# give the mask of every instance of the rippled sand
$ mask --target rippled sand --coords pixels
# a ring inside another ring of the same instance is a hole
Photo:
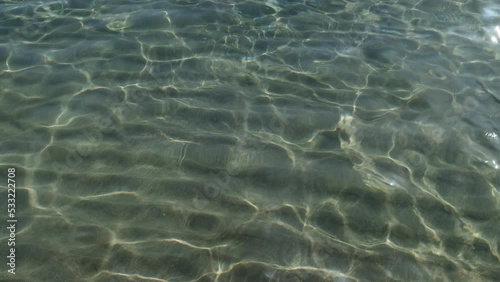
[[[1,236],[3,264],[0,281],[230,281],[234,282],[255,281],[500,281],[500,137],[500,53],[495,26],[500,25],[500,5],[477,1],[234,1],[99,1],[70,0],[66,1],[0,1],[0,51],[1,115],[0,160],[3,173],[13,166],[17,168],[17,275],[5,272],[7,233]],[[6,184],[2,183],[2,194],[7,194]]]

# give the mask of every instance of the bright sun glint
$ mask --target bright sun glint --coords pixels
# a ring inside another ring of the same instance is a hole
[[[500,26],[496,26],[495,29],[496,34],[492,35],[491,38],[492,42],[497,43],[498,45],[500,38]]]

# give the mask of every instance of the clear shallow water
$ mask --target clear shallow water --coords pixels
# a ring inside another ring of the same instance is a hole
[[[0,1],[1,157],[2,172],[13,166],[17,167],[17,276],[1,271],[1,281],[496,281],[500,280],[500,218],[499,199],[500,49],[495,28],[500,22],[500,5],[479,1],[82,1]],[[5,254],[8,234],[2,233],[1,248]],[[1,217],[6,220],[4,200]]]

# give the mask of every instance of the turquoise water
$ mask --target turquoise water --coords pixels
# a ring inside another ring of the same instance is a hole
[[[2,229],[0,245],[2,267],[0,281],[228,281],[239,282],[270,281],[500,281],[500,91],[500,4],[478,0],[436,1],[432,0],[230,1],[133,1],[0,1],[0,176]],[[16,275],[8,274],[7,168],[16,168]]]

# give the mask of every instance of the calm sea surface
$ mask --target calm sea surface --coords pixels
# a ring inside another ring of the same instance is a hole
[[[481,0],[276,0],[260,1],[128,0],[7,1],[0,1],[0,232],[0,281],[96,282],[147,281],[245,282],[388,281],[500,281],[500,29],[500,2]],[[15,168],[15,214],[8,214],[8,168]],[[9,272],[10,240],[15,235],[15,275]],[[14,234],[7,227],[11,218],[16,218]]]

